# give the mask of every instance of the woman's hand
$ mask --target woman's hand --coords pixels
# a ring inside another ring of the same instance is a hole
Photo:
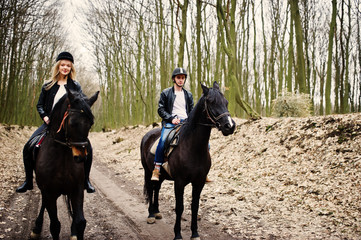
[[[47,116],[46,115],[43,119],[44,122],[48,125],[49,125],[50,121],[49,117]]]

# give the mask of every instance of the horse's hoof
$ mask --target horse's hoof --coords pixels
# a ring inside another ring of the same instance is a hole
[[[77,236],[74,235],[70,237],[70,240],[77,240]]]
[[[147,223],[149,224],[153,224],[157,221],[155,220],[156,218],[155,217],[148,217],[147,219]]]
[[[193,234],[191,237],[191,240],[200,240],[200,237],[198,233],[195,233],[197,234]]]
[[[154,214],[156,219],[162,219],[162,214],[160,213],[156,213]]]
[[[40,235],[41,234],[37,234],[32,231],[30,235],[30,239],[39,239]]]

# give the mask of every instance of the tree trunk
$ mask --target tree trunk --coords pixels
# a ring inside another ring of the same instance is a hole
[[[231,33],[231,29],[234,28],[234,22],[227,22],[230,20],[226,16],[222,4],[222,0],[217,0],[217,15],[219,26],[219,32],[220,30],[222,35],[221,39],[223,48],[228,57],[228,77],[230,81],[234,87],[235,93],[235,100],[248,115],[253,119],[259,119],[260,115],[253,110],[248,103],[244,101],[241,97],[240,90],[236,76],[237,61],[236,56],[236,46],[234,37]],[[236,4],[236,0],[231,0],[231,10],[226,14],[230,14],[235,12]],[[226,34],[224,35],[223,28]]]
[[[290,0],[291,4],[291,14],[293,15],[295,31],[296,40],[297,54],[296,77],[297,81],[298,89],[300,93],[307,93],[306,82],[305,68],[305,64],[303,46],[303,31],[302,27],[300,14],[299,11],[298,0]]]
[[[182,9],[181,10],[182,20],[182,24],[180,28],[178,24],[179,38],[180,42],[178,56],[178,65],[179,67],[183,67],[184,61],[185,45],[186,41],[187,21],[187,16],[188,6],[189,0],[184,0],[183,4],[180,4],[178,0],[178,8]]]
[[[332,0],[332,13],[330,25],[329,36],[328,52],[327,67],[326,87],[325,90],[325,111],[326,115],[331,114],[332,109],[331,102],[331,91],[332,71],[332,63],[333,43],[333,38],[335,33],[336,25],[337,4],[337,0]]]

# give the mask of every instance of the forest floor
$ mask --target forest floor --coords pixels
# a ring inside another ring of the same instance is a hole
[[[265,118],[255,121],[236,119],[237,129],[233,135],[225,137],[215,129],[211,130],[210,151],[212,159],[212,166],[208,176],[214,181],[205,185],[201,196],[199,218],[199,231],[202,239],[361,239],[361,113],[354,114],[301,118]],[[85,216],[88,222],[85,232],[85,239],[150,239],[156,237],[163,239],[172,238],[173,226],[175,220],[173,182],[167,181],[163,183],[160,195],[160,209],[165,218],[153,225],[146,225],[147,208],[143,194],[143,174],[139,149],[141,138],[153,126],[130,126],[107,132],[91,132],[90,137],[94,150],[94,164],[91,174],[91,180],[98,191],[94,194],[85,194]],[[21,155],[23,146],[35,128],[0,125],[0,239],[24,239],[29,233],[36,216],[39,206],[40,194],[37,188],[24,194],[16,194],[14,189],[24,181],[24,173]],[[185,193],[185,207],[182,224],[183,237],[189,238],[191,186],[187,186]],[[62,222],[66,237],[69,219],[64,213]],[[43,240],[49,238],[49,233],[45,231]]]

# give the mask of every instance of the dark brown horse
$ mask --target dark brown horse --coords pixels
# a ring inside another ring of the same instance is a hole
[[[154,155],[149,151],[161,132],[161,128],[153,129],[144,136],[141,143],[141,159],[145,174],[144,178],[145,182],[144,187],[144,192],[149,203],[148,213],[149,212],[147,223],[154,223],[156,218],[158,219],[162,217],[159,210],[158,198],[161,185],[164,180],[174,180],[174,184],[176,201],[176,220],[174,228],[175,239],[182,239],[181,232],[181,218],[184,208],[183,201],[184,189],[187,184],[192,183],[192,203],[191,207],[192,213],[191,227],[192,235],[192,239],[199,239],[197,219],[200,195],[205,183],[207,175],[211,166],[211,160],[209,152],[209,140],[212,127],[218,128],[226,136],[232,134],[235,129],[235,123],[231,118],[227,108],[228,102],[220,91],[218,83],[214,81],[213,88],[208,88],[202,84],[203,95],[198,102],[181,128],[180,132],[178,145],[173,151],[169,157],[169,163],[171,178],[162,168],[159,182],[151,181],[151,177],[154,166]]]
[[[40,235],[43,223],[43,218],[44,210],[47,210],[50,220],[50,231],[54,240],[59,239],[60,225],[57,214],[57,208],[56,201],[60,195],[65,195],[67,199],[68,208],[73,220],[71,227],[71,239],[83,239],[86,222],[83,213],[84,187],[85,176],[84,169],[84,161],[86,161],[87,149],[89,142],[87,137],[94,120],[92,113],[90,108],[97,99],[99,92],[95,93],[89,100],[84,94],[67,90],[67,94],[61,98],[54,108],[50,117],[50,122],[47,135],[42,144],[36,157],[35,167],[36,181],[38,186],[41,191],[42,199],[41,209],[30,238],[36,238]]]

